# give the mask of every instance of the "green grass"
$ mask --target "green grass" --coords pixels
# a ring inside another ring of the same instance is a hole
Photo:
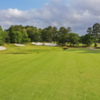
[[[86,48],[70,49],[65,50],[65,51],[60,47],[54,47],[36,46],[28,45],[25,47],[17,47],[12,44],[8,45],[4,45],[8,48],[4,51],[0,51],[0,100],[100,100],[100,51],[98,50],[90,50]]]
[[[7,49],[3,51],[0,51],[0,54],[30,54],[44,52],[53,52],[51,51],[55,52],[53,51],[57,52],[55,51],[60,50],[61,52],[62,48],[57,49],[59,48],[57,47],[51,47],[47,46],[49,47],[43,46],[35,46],[30,44],[26,44],[26,46],[24,47],[20,47],[16,46],[13,44],[5,45],[7,44],[4,45]]]

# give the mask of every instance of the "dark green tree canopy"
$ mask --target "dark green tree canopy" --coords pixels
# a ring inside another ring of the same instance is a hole
[[[87,30],[87,34],[90,34],[91,36],[92,32],[92,28],[90,26]]]
[[[86,34],[86,35],[80,37],[80,42],[84,44],[86,45],[84,46],[90,46],[94,41],[94,37],[90,37],[92,36],[90,34]]]
[[[0,45],[3,45],[5,42],[5,33],[0,25]]]
[[[79,40],[79,35],[76,33],[69,33],[68,38],[71,46],[72,43],[74,47],[74,44],[78,44]]]

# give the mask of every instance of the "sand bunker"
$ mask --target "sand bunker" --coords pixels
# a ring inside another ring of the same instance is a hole
[[[7,47],[0,46],[0,50],[5,50],[6,48]]]
[[[32,44],[37,45],[43,45],[43,43],[39,42],[32,42]]]
[[[92,50],[94,50],[94,48],[92,47],[89,48]]]
[[[31,43],[35,45],[39,45],[52,46],[57,46],[57,44],[53,43],[45,43],[37,42],[33,42]]]
[[[53,43],[46,43],[43,45],[48,46],[57,46],[57,44]]]
[[[17,46],[26,46],[23,44],[14,44]]]
[[[37,42],[33,42],[31,43],[35,45],[36,43]]]

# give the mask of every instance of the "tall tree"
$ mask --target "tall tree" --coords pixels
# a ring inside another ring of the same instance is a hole
[[[80,41],[81,43],[87,45],[85,46],[90,46],[94,41],[94,37],[90,37],[92,36],[90,34],[86,34],[86,35],[80,37]]]
[[[92,28],[90,26],[87,30],[87,33],[91,35],[92,33]]]
[[[48,28],[47,26],[47,38],[48,42],[52,42],[54,36],[53,29],[50,25]]]
[[[58,39],[58,43],[62,43],[62,45],[65,45],[66,41],[67,43],[68,34],[69,30],[64,27],[60,27]]]
[[[28,38],[27,30],[25,29],[23,29],[22,34],[22,43],[26,43],[31,41],[30,38]]]
[[[55,27],[53,27],[53,41],[56,42],[57,42],[58,34],[57,28]]]
[[[93,25],[93,29],[92,33],[93,31],[92,35],[93,34],[95,38],[95,46],[94,44],[95,48],[97,46],[96,42],[98,35],[100,32],[100,24],[98,23],[97,23]]]
[[[5,36],[4,31],[3,32],[1,25],[0,27],[0,45],[4,44],[5,40]]]
[[[68,32],[71,32],[71,27],[68,27]]]
[[[10,39],[9,32],[8,30],[4,30],[5,34],[5,43],[10,43]]]
[[[46,42],[47,38],[46,40],[47,35],[46,32],[46,28],[42,30],[41,38],[43,42]]]
[[[15,36],[13,36],[14,34],[13,35],[14,28],[13,24],[8,30],[9,31],[10,43],[14,43],[13,37]]]
[[[29,26],[31,27],[27,26],[28,27],[27,30],[28,37],[32,40],[31,41],[37,42],[39,39],[39,32],[37,28],[35,27]]]
[[[68,38],[70,43],[70,47],[72,43],[73,45],[73,47],[75,43],[76,45],[79,41],[79,35],[75,33],[69,33]]]
[[[42,30],[42,32],[41,36],[43,41],[46,42],[52,42],[54,37],[54,31],[52,27],[50,26]]]
[[[14,31],[12,32],[13,36],[13,43],[22,43],[22,33],[19,31]]]
[[[40,27],[38,30],[38,41],[41,42],[42,42],[42,36],[41,38],[42,33],[42,29]]]

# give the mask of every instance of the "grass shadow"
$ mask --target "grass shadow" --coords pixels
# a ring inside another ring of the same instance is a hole
[[[78,53],[100,53],[100,50],[95,49],[91,50],[89,49],[87,49],[81,52]]]
[[[72,51],[74,51],[78,53],[100,53],[100,47],[98,47],[94,49],[86,48],[72,48],[65,50],[68,51],[74,52]]]

